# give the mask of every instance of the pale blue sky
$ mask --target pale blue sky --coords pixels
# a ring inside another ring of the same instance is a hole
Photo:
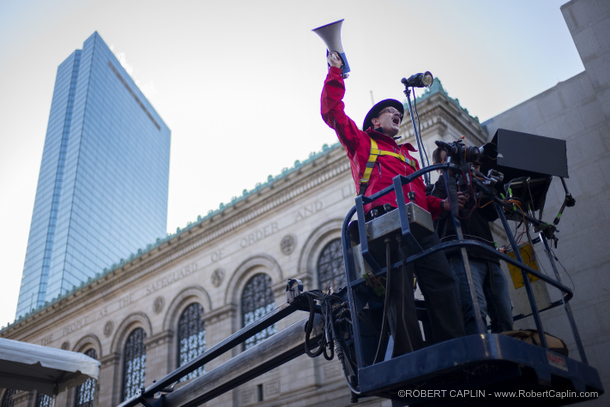
[[[335,133],[324,125],[319,114],[319,95],[326,70],[325,45],[310,29],[344,18],[342,40],[352,71],[347,81],[346,111],[359,123],[371,104],[371,92],[375,100],[391,97],[404,100],[401,78],[427,69],[441,80],[446,90],[482,122],[581,72],[583,67],[559,8],[568,0],[349,0],[167,1],[131,0],[0,0],[0,217],[3,228],[0,244],[2,283],[0,287],[0,327],[14,319],[40,163],[57,66],[96,30],[116,53],[172,131],[168,227],[170,233],[250,189],[322,147],[335,142]]]

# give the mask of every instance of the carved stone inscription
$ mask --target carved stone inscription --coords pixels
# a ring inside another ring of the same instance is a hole
[[[119,300],[119,308],[123,308],[127,306],[133,302],[133,293],[132,295],[131,293],[126,296],[120,299]]]
[[[223,249],[220,249],[212,253],[211,258],[211,262],[214,263],[218,262],[220,260],[224,257]]]
[[[116,301],[92,313],[74,321],[59,330],[55,336],[51,334],[41,339],[41,345],[48,345],[54,341],[79,330],[102,319],[115,312],[132,304],[140,299],[192,274],[198,270],[198,263],[193,263],[174,271],[166,275],[155,282],[147,286],[145,292],[128,293],[120,298]],[[110,335],[113,329],[113,325],[112,321],[107,321],[104,327],[104,333],[106,336]]]
[[[53,342],[53,334],[51,334],[47,336],[42,338],[41,341],[41,345],[46,346]]]
[[[321,201],[317,201],[310,204],[306,205],[300,210],[297,212],[296,219],[297,222],[313,215],[322,209],[324,205]]]
[[[272,222],[264,227],[256,230],[240,240],[240,246],[243,248],[247,247],[275,233],[279,230],[278,223],[276,222]]]
[[[63,328],[62,332],[62,336],[64,336],[79,330],[88,325],[96,321],[105,317],[108,313],[108,309],[105,307],[98,311],[86,316],[75,321]]]
[[[197,263],[193,263],[188,265],[181,269],[175,271],[163,277],[155,282],[151,284],[146,287],[146,295],[151,294],[180,280],[192,274],[196,271],[198,267]]]

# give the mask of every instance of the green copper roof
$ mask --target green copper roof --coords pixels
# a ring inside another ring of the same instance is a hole
[[[437,93],[441,93],[444,95],[453,103],[467,114],[470,115],[467,109],[461,106],[459,102],[459,99],[455,98],[451,98],[448,93],[443,86],[441,80],[438,78],[434,78],[434,81],[431,87],[426,89],[424,93],[420,96],[416,98],[416,103],[423,101],[433,95]],[[475,116],[470,116],[478,122],[479,122],[479,118]]]

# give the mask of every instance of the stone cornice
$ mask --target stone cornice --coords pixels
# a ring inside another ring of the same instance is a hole
[[[171,341],[174,335],[173,331],[165,331],[144,340],[144,344],[146,348],[154,348],[158,346],[163,345]]]
[[[118,364],[120,360],[121,355],[118,353],[112,353],[107,355],[100,358],[101,368],[102,369],[110,365],[110,366]]]
[[[237,306],[234,304],[227,304],[227,305],[204,314],[203,319],[206,324],[214,324],[218,322],[222,321],[226,319],[233,318],[237,313]]]
[[[33,392],[32,392],[20,390],[13,394],[13,401],[15,405],[19,405],[23,403],[26,403],[29,398],[30,400],[30,397],[33,397]]]

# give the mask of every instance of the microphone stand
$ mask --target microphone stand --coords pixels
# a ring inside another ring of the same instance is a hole
[[[420,155],[420,160],[422,168],[430,166],[429,165],[428,157],[424,152],[423,144],[415,120],[413,109],[411,102],[410,97],[411,90],[406,83],[404,92],[407,97],[409,111],[413,126],[415,137],[419,151]],[[422,175],[426,186],[430,186],[430,178],[429,171]]]

